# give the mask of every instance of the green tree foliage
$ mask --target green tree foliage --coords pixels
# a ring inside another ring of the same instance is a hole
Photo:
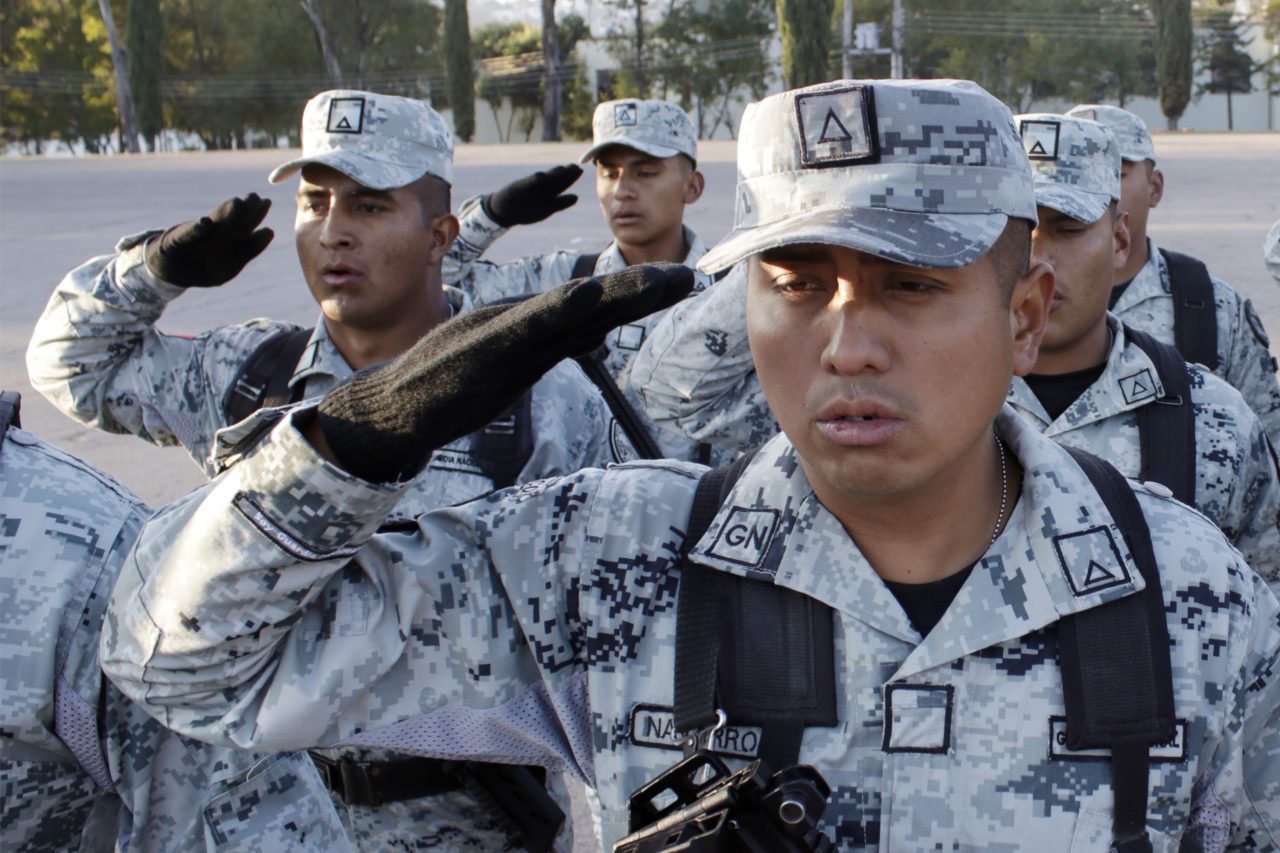
[[[1248,44],[1241,31],[1243,22],[1235,18],[1233,5],[1220,3],[1207,9],[1200,23],[1205,33],[1196,40],[1196,58],[1203,69],[1208,72],[1208,80],[1196,87],[1197,96],[1207,92],[1226,95],[1228,130],[1234,129],[1232,95],[1247,94],[1253,90],[1253,74],[1260,68],[1246,51]]]
[[[736,102],[759,99],[767,93],[771,80],[767,49],[773,26],[772,0],[722,0],[713,6],[698,0],[681,0],[673,3],[669,13],[653,31],[654,51],[654,72],[662,97],[675,96],[686,110],[695,115],[700,136],[712,136],[722,124],[732,136],[737,136],[732,121],[732,108]]]
[[[111,136],[116,127],[110,51],[96,0],[5,0],[0,8],[4,75],[3,90],[0,94],[0,136],[6,144],[12,144],[30,153],[43,153],[46,142],[59,141],[69,145],[80,144],[93,153],[111,150]]]
[[[447,80],[448,103],[452,112],[455,134],[461,141],[468,142],[473,138],[475,130],[475,99],[476,71],[472,53],[469,22],[466,0],[445,0],[444,33],[443,37]]]
[[[832,0],[776,0],[776,17],[782,42],[782,74],[787,88],[794,88],[826,81],[832,78],[831,60],[833,48],[831,23],[834,9]]]
[[[540,27],[525,23],[489,23],[476,28],[472,35],[472,52],[482,68],[477,85],[478,94],[490,108],[502,142],[510,142],[513,129],[520,131],[528,142],[543,108],[543,85],[545,74]],[[593,107],[584,72],[574,58],[577,43],[589,33],[582,17],[572,14],[557,21],[558,43],[561,57],[560,72],[563,91],[562,132],[572,138],[582,138],[590,135],[590,118]]]
[[[915,0],[907,5],[904,51],[908,76],[971,78],[1018,111],[1025,110],[1035,99],[1054,98],[1077,102],[1113,101],[1121,103],[1133,96],[1155,94],[1151,82],[1154,54],[1152,21],[1142,4],[1131,0],[1080,0],[1068,5],[1052,0]],[[888,33],[888,9],[882,11],[882,31]]]
[[[146,140],[148,149],[154,151],[156,146],[156,138],[164,126],[163,105],[161,87],[163,72],[162,61],[163,21],[158,0],[128,0],[126,23],[127,31],[126,43],[129,60],[130,79],[139,131]]]
[[[1193,39],[1190,0],[1151,0],[1156,26],[1156,68],[1160,103],[1170,130],[1175,129],[1191,97]]]

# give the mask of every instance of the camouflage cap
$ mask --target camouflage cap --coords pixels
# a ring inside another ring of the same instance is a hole
[[[1110,129],[1119,143],[1120,154],[1123,160],[1135,162],[1146,160],[1156,161],[1152,137],[1146,124],[1139,116],[1122,108],[1105,105],[1087,104],[1076,106],[1067,111],[1065,115],[1088,119],[1102,124]]]
[[[302,117],[303,156],[277,167],[268,177],[270,182],[278,183],[308,164],[317,163],[336,169],[366,187],[382,190],[405,186],[430,173],[450,184],[452,180],[453,137],[443,117],[422,100],[354,90],[331,90],[316,95],[307,102]]]
[[[1093,223],[1105,214],[1111,202],[1119,200],[1121,159],[1117,142],[1112,132],[1104,125],[1087,119],[1056,114],[1035,113],[1015,116],[1034,177],[1036,204],[1054,209],[1082,222]]]
[[[698,262],[699,269],[713,273],[757,252],[795,243],[820,243],[844,246],[903,263],[931,268],[957,268],[978,261],[998,239],[1010,215],[1036,222],[1035,201],[1029,165],[1008,108],[976,84],[957,80],[841,80],[781,93],[750,105],[743,117],[738,145],[738,176],[734,229]]]
[[[593,117],[593,144],[579,160],[583,163],[593,161],[602,149],[614,145],[626,146],[655,157],[663,158],[684,154],[697,163],[697,133],[687,114],[676,105],[660,100],[623,99],[599,103],[595,109]]]

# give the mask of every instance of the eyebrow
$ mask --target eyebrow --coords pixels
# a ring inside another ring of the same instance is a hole
[[[340,195],[345,198],[368,199],[380,200],[389,202],[393,200],[392,192],[388,190],[382,190],[366,187],[362,185],[357,185],[349,190],[342,191]],[[328,196],[331,192],[321,185],[309,185],[299,188],[298,196],[303,197]]]

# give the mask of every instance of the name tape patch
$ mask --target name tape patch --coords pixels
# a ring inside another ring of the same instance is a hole
[[[1152,398],[1156,395],[1156,383],[1149,370],[1145,368],[1137,373],[1119,379],[1122,394],[1128,405],[1139,401]]]
[[[1131,583],[1131,577],[1109,528],[1101,526],[1087,530],[1055,537],[1054,543],[1062,568],[1074,595],[1078,597]]]
[[[485,476],[484,471],[470,454],[442,447],[433,453],[427,467],[431,469],[459,472],[481,476]]]
[[[1054,760],[1108,760],[1111,756],[1111,750],[1102,748],[1079,750],[1071,750],[1066,745],[1066,717],[1054,716],[1049,718],[1049,757]],[[1184,762],[1187,757],[1186,748],[1188,725],[1187,720],[1176,720],[1173,739],[1164,743],[1153,745],[1149,753],[1152,762]]]
[[[708,552],[709,555],[746,566],[758,566],[768,550],[779,523],[779,512],[773,509],[752,509],[734,506]]]
[[[1025,120],[1020,123],[1020,132],[1026,153],[1031,160],[1056,160],[1058,156],[1060,126],[1059,122],[1041,120]]]
[[[365,97],[350,97],[348,98],[335,98],[331,101],[326,130],[330,133],[345,133],[358,134],[362,132]]]
[[[637,124],[637,105],[633,103],[623,103],[615,105],[615,126],[633,126]]]
[[[814,168],[872,162],[879,158],[878,135],[874,112],[874,98],[871,86],[859,85],[850,87],[794,96],[801,145],[801,166]]]
[[[629,738],[632,744],[674,750],[683,750],[684,738],[675,728],[673,709],[656,705],[638,704],[633,707],[630,717]],[[709,744],[704,744],[710,751],[725,755],[744,758],[753,758],[757,756],[762,730],[758,727],[726,725],[715,732]]]

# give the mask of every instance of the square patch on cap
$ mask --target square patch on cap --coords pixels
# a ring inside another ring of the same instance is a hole
[[[1037,120],[1025,120],[1020,123],[1020,133],[1028,158],[1034,160],[1056,160],[1058,156],[1060,122]]]
[[[879,152],[872,86],[860,85],[794,96],[801,145],[801,167],[816,168],[878,161]]]
[[[637,124],[637,105],[634,103],[620,103],[615,106],[615,126],[633,126]]]
[[[360,96],[350,98],[336,98],[331,101],[326,129],[330,133],[345,133],[358,134],[362,132],[363,118],[365,99]]]

